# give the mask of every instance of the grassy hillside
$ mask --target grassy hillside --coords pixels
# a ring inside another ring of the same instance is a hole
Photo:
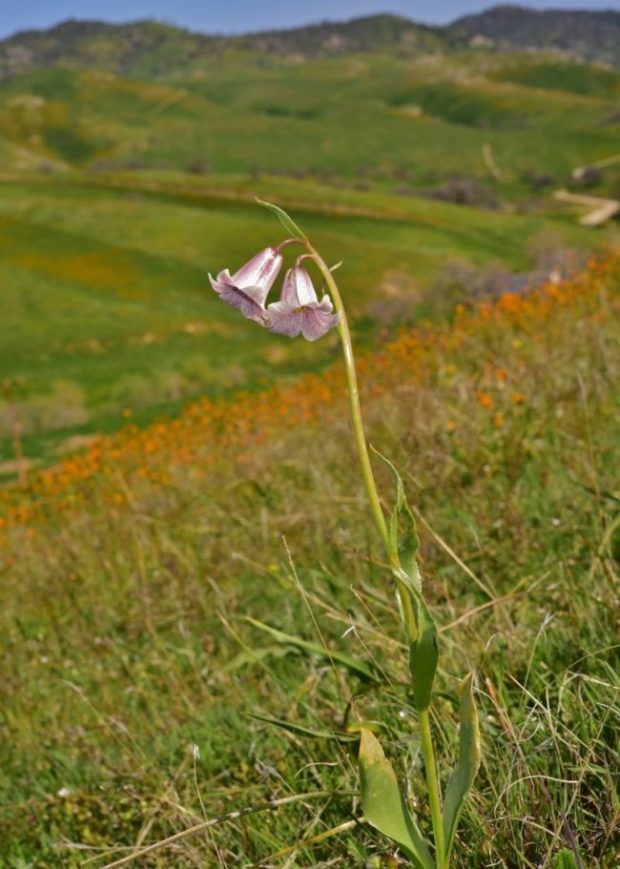
[[[206,68],[204,63],[230,53],[249,51],[271,58],[311,59],[381,51],[401,57],[414,57],[423,52],[440,52],[469,45],[491,45],[495,51],[552,49],[572,57],[619,66],[618,46],[620,31],[620,13],[612,10],[538,11],[522,7],[502,5],[459,19],[444,27],[426,26],[396,15],[378,14],[345,21],[326,21],[286,30],[278,30],[225,37],[193,32],[154,20],[140,20],[121,25],[70,19],[48,29],[19,32],[0,42],[0,79],[39,67],[89,67],[149,78],[166,76],[176,72],[184,74]]]
[[[368,52],[308,61],[238,49],[202,58],[203,66],[155,81],[98,70],[44,68],[13,76],[0,84],[0,274],[5,302],[0,338],[5,395],[0,401],[0,479],[16,476],[14,425],[20,425],[28,463],[55,462],[59,454],[97,432],[113,432],[130,418],[141,424],[164,412],[175,412],[194,395],[260,387],[262,379],[320,368],[334,353],[329,343],[300,352],[267,334],[248,341],[249,330],[221,305],[208,287],[206,272],[239,267],[248,249],[274,242],[272,225],[253,205],[254,194],[277,199],[303,215],[331,257],[345,260],[345,291],[352,303],[358,340],[370,342],[376,331],[374,303],[385,296],[401,297],[400,318],[410,323],[447,312],[455,297],[443,298],[455,262],[520,271],[533,269],[541,247],[586,249],[614,236],[612,227],[597,235],[576,225],[573,211],[549,198],[554,186],[573,186],[570,169],[613,154],[617,147],[618,73],[542,56],[494,56],[487,51],[421,52],[405,57]],[[612,167],[593,180],[589,193],[612,196],[618,187],[618,172]]]
[[[423,55],[409,59],[373,54],[304,61],[239,52],[224,55],[191,75],[176,74],[156,83],[138,77],[129,79],[110,72],[42,69],[13,77],[0,85],[0,138],[32,155],[30,167],[48,171],[64,166],[99,169],[174,169],[193,172],[274,172],[376,186],[402,192],[428,189],[451,176],[468,174],[489,181],[482,155],[483,144],[490,143],[505,180],[496,191],[524,201],[531,192],[519,182],[524,171],[551,174],[562,184],[573,167],[617,152],[617,103],[620,73],[536,56],[497,57],[488,52]],[[17,152],[14,166],[22,165],[26,159]]]
[[[218,300],[206,277],[284,239],[278,223],[254,202],[256,195],[289,208],[337,273],[351,318],[371,442],[400,467],[419,519],[426,590],[441,627],[442,657],[433,719],[443,780],[455,756],[455,679],[474,669],[485,760],[463,818],[455,869],[500,865],[510,869],[612,869],[616,806],[611,786],[617,732],[614,603],[618,553],[617,424],[619,259],[617,222],[594,231],[578,224],[578,211],[551,197],[558,187],[598,196],[620,196],[620,165],[571,174],[618,151],[620,72],[546,52],[501,52],[388,17],[231,40],[212,39],[149,22],[118,28],[76,22],[0,44],[0,655],[0,869],[99,868],[150,843],[162,845],[135,866],[395,866],[401,859],[361,818],[352,723],[373,720],[427,831],[430,817],[421,790],[420,744],[392,592],[365,506],[351,442],[336,333],[312,344],[271,335]],[[186,834],[201,819],[243,809],[250,813],[214,822],[208,833]],[[388,474],[377,469],[386,512],[394,497]]]
[[[71,182],[40,179],[3,184],[0,202],[0,255],[4,302],[0,357],[3,375],[11,385],[10,402],[5,402],[3,453],[7,475],[15,475],[14,445],[10,429],[10,412],[19,419],[25,456],[31,461],[54,461],[81,436],[113,431],[131,419],[142,423],[163,412],[173,412],[193,396],[256,388],[274,378],[321,366],[334,355],[333,340],[295,348],[290,341],[256,330],[219,301],[208,285],[206,272],[239,267],[252,251],[281,240],[282,234],[252,201],[253,194],[271,195],[280,191],[285,201],[294,202],[333,261],[344,259],[345,291],[358,324],[355,331],[361,341],[369,341],[377,329],[367,317],[380,298],[401,297],[401,318],[420,319],[446,309],[447,299],[435,298],[429,287],[445,266],[446,259],[471,261],[478,266],[499,261],[516,270],[528,267],[531,241],[554,226],[567,244],[587,244],[588,236],[560,216],[546,218],[463,210],[449,204],[350,192],[334,197],[329,189],[312,184],[225,178],[190,185],[185,178],[150,179],[116,176]]]
[[[419,749],[393,597],[372,530],[350,442],[340,362],[319,377],[312,375],[233,402],[201,401],[174,422],[124,434],[32,481],[30,493],[3,493],[0,639],[4,661],[0,779],[0,866],[100,866],[219,813],[250,807],[262,810],[151,853],[148,866],[288,865],[273,854],[360,816],[354,758],[343,730],[345,717],[379,720],[384,745],[419,794]],[[561,867],[577,852],[584,866],[614,866],[612,772],[617,741],[614,608],[618,516],[613,454],[617,446],[618,310],[620,266],[616,255],[568,283],[459,312],[454,324],[414,330],[361,359],[363,398],[372,443],[400,466],[419,517],[426,588],[442,629],[440,689],[435,705],[442,777],[454,753],[453,684],[470,667],[476,668],[485,760],[464,816],[455,866]],[[386,842],[364,824],[296,852],[291,865],[395,865]],[[319,652],[325,645],[383,669],[379,687]],[[319,645],[315,654],[247,623],[248,616]],[[275,811],[264,801],[313,793]],[[392,501],[391,482],[378,468],[386,508]],[[424,828],[429,824],[425,802],[414,796]],[[266,723],[260,716],[279,719],[287,728]]]

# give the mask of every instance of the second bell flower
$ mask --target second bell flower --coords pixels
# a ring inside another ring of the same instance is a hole
[[[272,332],[296,338],[300,333],[309,341],[317,340],[338,324],[340,315],[333,313],[333,305],[328,295],[324,295],[320,302],[309,274],[304,268],[297,266],[286,271],[280,301],[270,304],[267,311],[267,324]]]

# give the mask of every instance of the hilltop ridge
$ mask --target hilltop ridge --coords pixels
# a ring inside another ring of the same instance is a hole
[[[517,5],[498,5],[480,13],[459,18],[447,28],[452,36],[478,41],[489,40],[499,49],[554,49],[585,60],[604,62],[615,65],[620,64],[620,12],[610,9],[597,11],[583,10],[537,10]]]
[[[470,45],[487,47],[498,51],[520,49],[553,49],[580,59],[620,66],[620,13],[612,10],[592,11],[538,11],[519,6],[503,5],[461,18],[444,27],[430,26],[388,13],[361,17],[341,22],[326,21],[290,29],[272,30],[229,36],[197,32],[148,19],[121,24],[70,19],[44,30],[25,30],[0,41],[0,79],[6,79],[38,67],[73,66],[106,69],[117,73],[159,77],[190,68],[197,61],[216,56],[227,51],[246,51],[279,56],[295,55],[307,59],[357,52],[394,51],[403,54],[425,51],[459,49]]]

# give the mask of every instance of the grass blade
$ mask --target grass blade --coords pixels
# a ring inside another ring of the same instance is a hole
[[[281,643],[286,643],[304,651],[330,660],[341,664],[347,669],[362,679],[378,682],[385,681],[381,672],[374,666],[361,659],[342,652],[331,650],[317,643],[289,635],[253,618],[246,617],[247,621],[257,628],[269,634]]]

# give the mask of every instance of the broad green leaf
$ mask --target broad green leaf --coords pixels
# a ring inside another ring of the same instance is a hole
[[[579,864],[575,855],[574,852],[568,849],[563,849],[554,857],[553,864],[553,869],[579,869]]]
[[[300,228],[293,220],[284,209],[272,203],[267,202],[257,197],[255,197],[257,203],[265,207],[277,216],[281,223],[289,234],[294,237],[307,242],[308,238]]]
[[[252,714],[251,718],[267,723],[285,730],[296,735],[307,737],[320,738],[339,741],[340,742],[350,742],[357,741],[358,737],[357,734],[341,732],[343,733],[318,730],[314,730],[289,722],[283,720],[257,714]]]
[[[359,759],[362,805],[364,814],[369,823],[379,831],[394,841],[414,863],[417,869],[434,869],[434,862],[414,818],[403,799],[393,767],[386,757],[378,740],[370,731],[362,729],[359,750]]]
[[[310,653],[332,660],[341,664],[358,676],[376,682],[386,681],[380,670],[363,660],[345,653],[329,649],[319,644],[286,634],[266,624],[246,616],[246,621],[275,638],[279,643],[286,643]]]
[[[446,859],[449,859],[459,818],[465,798],[476,776],[480,763],[481,749],[478,717],[473,694],[473,676],[471,672],[461,684],[459,717],[460,723],[459,754],[456,766],[447,785],[444,804],[444,834],[446,845]]]
[[[430,705],[438,658],[438,634],[434,620],[420,592],[414,588],[410,588],[416,612],[417,639],[409,645],[409,667],[412,681],[414,697],[414,703],[418,711],[422,711]]]
[[[373,448],[373,452],[388,466],[396,482],[396,502],[390,518],[389,529],[390,545],[392,552],[398,553],[401,566],[408,578],[418,590],[421,590],[421,581],[416,559],[419,546],[419,539],[414,515],[408,503],[401,477],[394,465],[384,456]],[[402,533],[400,530],[402,522]]]

